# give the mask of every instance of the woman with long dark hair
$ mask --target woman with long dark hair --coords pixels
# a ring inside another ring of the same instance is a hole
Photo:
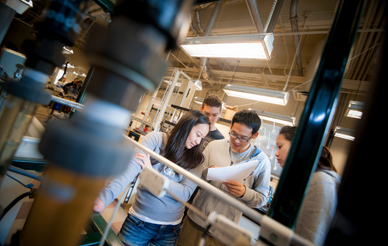
[[[337,205],[337,194],[341,180],[333,163],[333,158],[329,149],[324,146],[321,153],[316,169],[311,178],[307,193],[304,198],[295,227],[295,233],[311,241],[317,245],[323,245],[331,222],[333,218]],[[280,165],[284,168],[292,140],[296,131],[296,127],[285,126],[280,131],[276,140],[276,144],[278,149],[275,155]]]
[[[184,210],[184,206],[167,193],[162,199],[155,196],[146,189],[139,187],[134,203],[130,209],[127,217],[119,233],[119,237],[125,245],[161,245],[175,245],[179,235]],[[179,121],[170,133],[156,132],[152,132],[148,134],[142,139],[140,143],[148,148],[161,155],[197,176],[201,176],[204,157],[200,149],[200,144],[203,138],[208,134],[210,125],[209,118],[200,111],[195,110],[186,113]],[[196,184],[166,166],[143,152],[139,149],[135,149],[135,158],[131,160],[126,171],[122,174],[113,178],[107,186],[101,192],[99,197],[95,203],[94,210],[101,213],[114,199],[120,195],[130,182],[134,181],[136,177],[146,165],[151,167],[170,179],[169,190],[170,191],[185,201],[189,200],[196,187]]]

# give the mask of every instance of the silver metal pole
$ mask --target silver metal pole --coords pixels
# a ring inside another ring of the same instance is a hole
[[[144,93],[140,100],[140,103],[139,103],[135,114],[134,114],[132,122],[129,128],[131,129],[133,124],[134,124],[135,120],[136,119],[140,109],[142,103],[145,97],[146,93]]]
[[[163,103],[168,90],[170,86],[170,84],[168,84],[166,88],[165,92],[161,100],[160,106],[159,107],[152,122],[151,128],[153,128],[157,118],[158,118],[158,114]],[[177,71],[177,67],[176,69],[175,67],[172,73],[170,79],[170,83],[172,79],[172,78]]]
[[[79,110],[83,110],[84,109],[84,105],[79,103],[75,102],[62,98],[54,96],[52,96],[52,101],[60,103],[64,105],[72,107]]]
[[[271,228],[275,225],[279,228],[278,233],[284,235],[286,231],[291,233],[291,241],[299,243],[300,245],[313,246],[314,244],[305,239],[300,236],[295,234],[287,227],[267,216],[264,216],[252,209],[248,207],[241,202],[233,198],[207,182],[201,179],[167,159],[144,146],[129,137],[125,136],[129,143],[133,145],[151,156],[168,167],[192,181],[205,190],[209,192],[236,208],[242,212],[255,222],[261,225],[267,221],[271,222]],[[266,217],[265,221],[262,220]]]
[[[108,233],[114,218],[118,210],[118,209],[126,196],[125,195],[129,190],[131,186],[132,185],[129,185],[124,192],[116,206],[114,211],[110,219],[108,224],[106,226],[102,237],[100,241],[99,246],[103,246]]]

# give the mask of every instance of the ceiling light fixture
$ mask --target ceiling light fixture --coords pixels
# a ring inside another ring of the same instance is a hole
[[[273,49],[273,44],[274,38],[273,34],[246,34],[242,35],[231,35],[217,36],[195,37],[185,39],[181,44],[181,46],[190,56],[197,57],[242,58],[261,59],[269,60]]]
[[[355,131],[347,128],[340,127],[336,127],[335,131],[335,135],[333,136],[340,138],[348,140],[354,141],[355,137]]]
[[[364,104],[363,102],[353,101],[351,100],[350,99],[348,108],[345,114],[348,117],[359,119],[361,119],[363,112]]]
[[[287,105],[289,98],[289,93],[287,92],[256,88],[252,87],[248,87],[236,85],[232,85],[228,84],[224,89],[225,93],[229,96],[241,98],[263,102],[268,103],[280,105],[284,106]]]
[[[202,83],[199,79],[197,80],[196,80],[194,84],[198,90],[202,90]]]
[[[270,121],[284,125],[293,126],[295,125],[295,117],[286,116],[284,115],[267,112],[260,110],[253,109],[249,108],[249,110],[251,110],[257,113],[262,120]]]
[[[198,104],[202,105],[204,98],[196,97],[194,97],[193,102]]]
[[[67,68],[74,68],[74,66],[69,63],[67,66]],[[66,67],[66,64],[63,64],[62,67]]]
[[[69,47],[68,46],[64,46],[63,49],[62,54],[74,54],[73,50]]]

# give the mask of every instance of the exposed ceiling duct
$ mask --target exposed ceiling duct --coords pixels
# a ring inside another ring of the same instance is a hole
[[[222,1],[217,1],[215,4],[214,8],[209,21],[203,33],[205,34],[202,36],[209,36],[210,33],[222,4]],[[202,58],[200,64],[200,68],[202,71],[202,76],[205,80],[209,79],[209,72],[208,74],[209,68],[207,64],[208,62],[208,58]],[[200,24],[197,23],[199,27],[201,26],[200,23],[198,15],[198,11],[197,13],[197,19],[199,23]]]
[[[246,0],[246,2],[249,12],[251,16],[256,29],[258,33],[264,33],[264,26],[259,10],[256,0]]]
[[[284,0],[277,0],[277,2],[271,18],[269,23],[265,31],[268,33],[273,33],[274,29],[275,29],[276,23],[280,14],[281,9],[283,5]]]
[[[298,0],[292,0],[290,8],[290,17],[291,27],[293,32],[298,32],[298,21],[297,10]],[[300,41],[299,35],[294,35],[294,43],[296,54],[297,52],[296,62],[298,74],[298,76],[303,76],[302,63]]]

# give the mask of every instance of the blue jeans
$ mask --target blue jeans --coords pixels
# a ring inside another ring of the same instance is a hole
[[[128,215],[121,229],[119,234],[119,238],[125,243],[131,246],[148,246],[149,244],[157,246],[175,246],[180,232],[182,223],[175,225],[161,225],[145,222],[129,214]]]

